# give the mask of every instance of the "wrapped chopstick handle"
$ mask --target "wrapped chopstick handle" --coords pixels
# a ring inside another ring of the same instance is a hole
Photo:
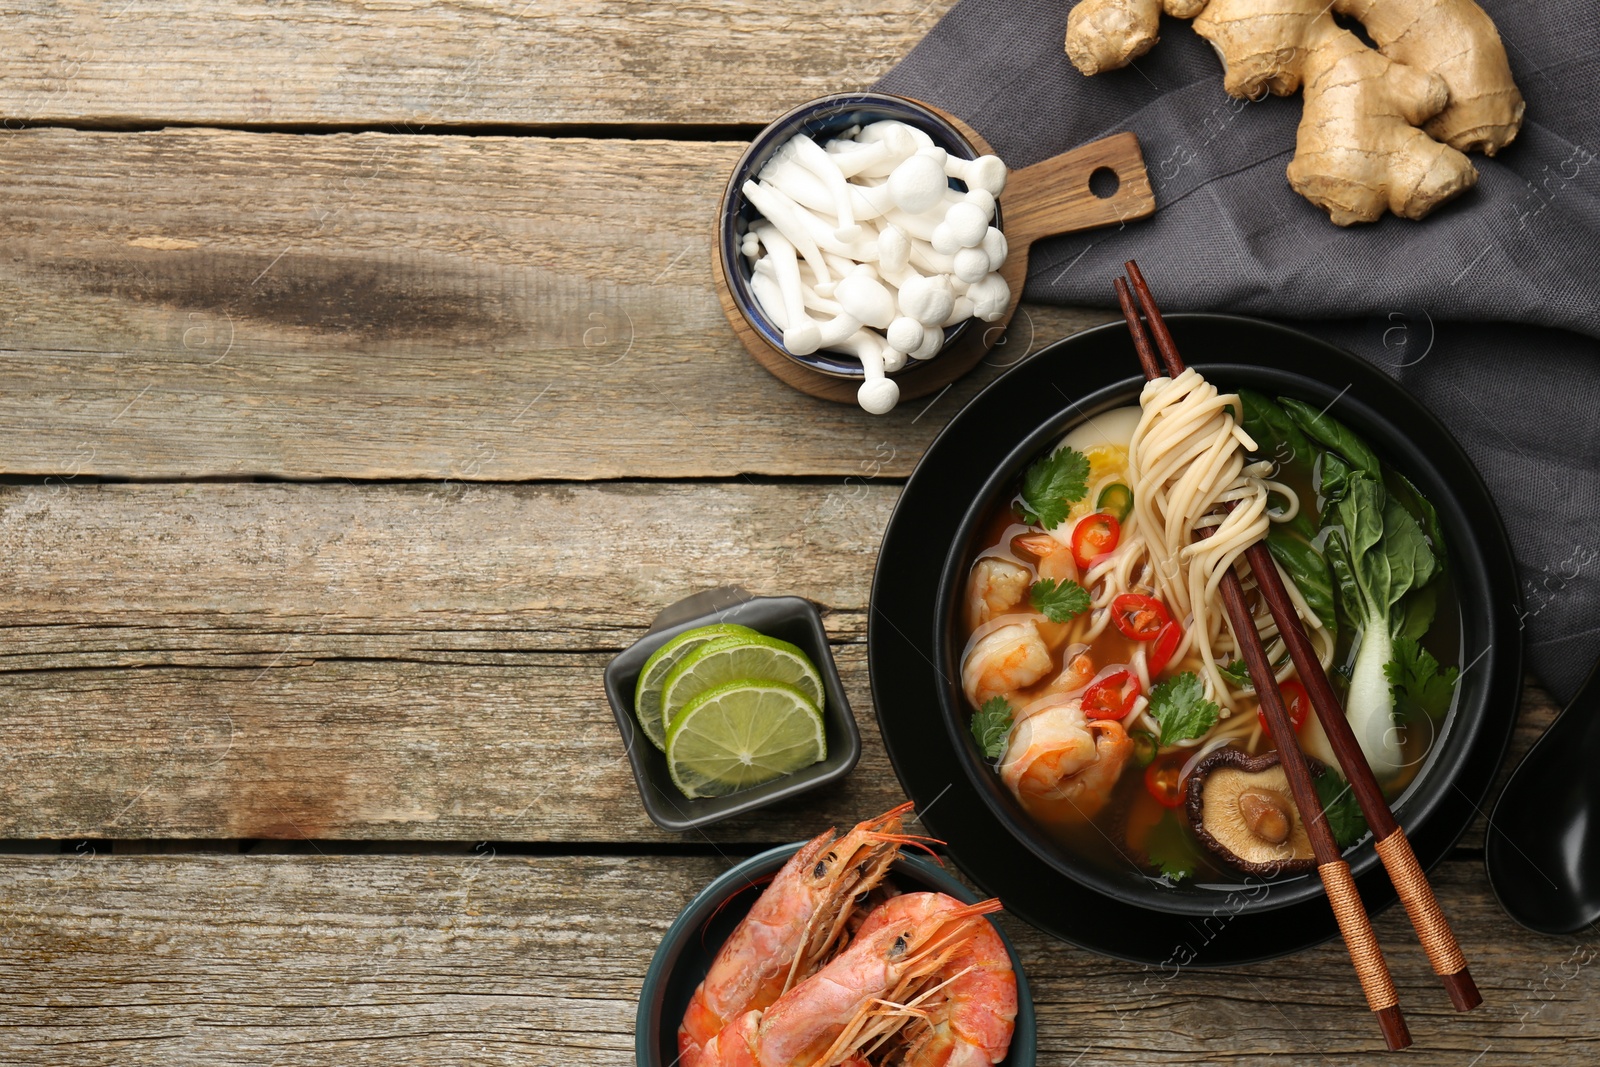
[[[1317,869],[1370,1008],[1377,1017],[1390,1052],[1410,1046],[1411,1039],[1398,1007],[1397,992],[1347,863],[1341,859],[1319,865]]]
[[[1435,972],[1443,979],[1454,1006],[1460,1011],[1470,1010],[1481,1004],[1482,1000],[1455,937],[1402,829],[1396,828],[1390,835],[1376,844],[1376,850],[1385,867]]]

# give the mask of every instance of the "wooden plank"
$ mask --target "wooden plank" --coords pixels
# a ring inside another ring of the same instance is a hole
[[[658,829],[646,818],[600,682],[608,653],[455,653],[466,662],[437,662],[438,653],[419,648],[415,662],[387,657],[351,662],[324,658],[300,667],[70,671],[8,675],[1,684],[7,704],[0,718],[9,740],[0,761],[0,837],[101,838],[249,838],[618,841],[773,841],[839,820],[841,812],[887,809],[903,799],[873,726],[863,645],[841,645],[835,655],[865,742],[862,759],[846,783],[707,830],[679,836]],[[295,634],[280,634],[281,647],[294,645]]]
[[[0,599],[7,637],[0,680],[0,836],[674,840],[645,819],[600,682],[605,662],[643,633],[658,610],[682,596],[736,579],[754,592],[799,594],[825,605],[847,691],[871,745],[846,787],[718,828],[719,840],[773,840],[862,808],[887,808],[902,798],[873,727],[864,655],[865,602],[876,549],[896,492],[892,486],[662,485],[525,486],[339,485],[129,485],[8,488],[0,494],[0,551],[16,568]]]
[[[630,1063],[636,1000],[650,956],[675,913],[733,858],[465,855],[453,856],[107,856],[0,856],[1,1029],[9,1064],[63,1067],[258,1063],[286,1067],[459,1063]],[[1038,1003],[1041,1062],[1266,1064],[1286,1055],[1298,1063],[1341,1063],[1380,1046],[1341,946],[1330,943],[1284,960],[1224,971],[1129,965],[1070,948],[1003,918],[1018,946]],[[1595,938],[1543,938],[1518,929],[1499,912],[1476,865],[1454,861],[1435,879],[1485,995],[1485,1006],[1468,1015],[1452,1013],[1401,915],[1392,910],[1377,922],[1416,1043],[1407,1060],[1427,1064],[1590,1063],[1600,1034]]]
[[[795,9],[745,0],[710,0],[690,5],[661,5],[632,0],[566,0],[556,5],[517,1],[491,5],[454,2],[408,5],[343,4],[328,0],[244,0],[219,11],[173,0],[128,5],[64,2],[0,5],[11,47],[0,61],[0,118],[37,122],[398,125],[610,123],[763,123],[808,98],[867,87],[919,41],[955,0],[835,0]]]
[[[0,585],[1,667],[10,672],[176,667],[262,670],[301,667],[329,659],[407,658],[492,665],[500,655],[616,651],[638,638],[664,606],[706,588],[739,582],[755,593],[803,595],[825,606],[839,640],[862,641],[872,568],[899,488],[881,481],[836,484],[626,483],[516,485],[446,484],[55,484],[0,487],[0,550],[8,575]]]
[[[0,424],[8,443],[0,474],[158,478],[241,476],[504,480],[775,475],[905,475],[944,421],[1004,366],[1107,313],[1025,310],[1012,343],[944,395],[883,417],[804,396],[779,383],[744,353],[717,304],[710,278],[710,236],[722,187],[742,146],[734,143],[364,135],[294,136],[179,129],[129,135],[29,129],[0,139],[7,209],[0,218],[7,255],[0,263]]]
[[[676,840],[644,819],[600,685],[605,662],[644,631],[658,609],[692,592],[737,580],[756,593],[802,595],[824,604],[840,667],[867,746],[846,786],[711,830],[716,841],[770,841],[895,803],[901,794],[877,737],[868,689],[864,644],[872,565],[898,490],[888,484],[756,485],[738,483],[687,486],[657,483],[539,486],[206,484],[15,486],[0,490],[0,554],[11,570],[0,592],[0,737],[0,838],[294,838],[599,841]],[[1529,689],[1515,751],[1523,753],[1555,713],[1543,693]]]

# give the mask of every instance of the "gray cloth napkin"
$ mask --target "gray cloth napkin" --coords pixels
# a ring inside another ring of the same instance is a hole
[[[1164,18],[1156,48],[1126,69],[1085,78],[1067,61],[1062,47],[1070,0],[963,0],[877,88],[931,102],[969,121],[1014,168],[1124,129],[1138,134],[1159,206],[1153,219],[1036,244],[1025,294],[1030,301],[1113,306],[1111,281],[1130,257],[1139,260],[1165,310],[1223,310],[1286,319],[1370,360],[1396,378],[1446,422],[1480,469],[1499,506],[1518,560],[1529,667],[1558,700],[1570,699],[1600,654],[1600,202],[1600,23],[1591,0],[1483,1],[1501,33],[1528,109],[1519,138],[1494,159],[1472,156],[1481,176],[1476,188],[1420,223],[1387,217],[1375,224],[1341,229],[1290,189],[1285,178],[1301,108],[1299,96],[1242,104],[1223,93],[1220,61],[1185,21]]]

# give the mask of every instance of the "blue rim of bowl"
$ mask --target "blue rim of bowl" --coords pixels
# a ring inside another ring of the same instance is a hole
[[[635,1048],[636,1064],[642,1067],[659,1063],[655,1053],[664,1019],[652,1019],[653,993],[667,981],[682,955],[681,949],[693,935],[733,895],[758,883],[752,880],[766,873],[762,869],[770,864],[775,872],[805,841],[776,846],[743,861],[714,879],[683,908],[664,934],[644,977],[636,1017]],[[994,924],[1011,959],[1017,984],[1017,1014],[1010,1050],[999,1067],[1035,1067],[1037,1045],[1037,1029],[1034,1004],[1020,956],[1003,928]],[[896,860],[896,866],[909,866],[923,882],[967,904],[983,899],[940,866],[922,858],[902,853]]]
[[[751,267],[738,248],[751,219],[758,215],[741,192],[745,180],[758,172],[783,144],[800,132],[810,137],[843,131],[851,126],[888,119],[904,121],[927,133],[939,147],[959,158],[971,159],[980,154],[964,135],[940,115],[919,102],[890,94],[862,92],[830,95],[801,104],[772,122],[755,138],[734,167],[720,205],[718,238],[727,287],[745,320],[776,351],[809,370],[837,378],[861,380],[864,376],[859,361],[850,356],[822,351],[803,356],[793,355],[783,346],[782,333],[761,310],[750,287]],[[950,346],[972,323],[970,319],[944,329],[944,347]],[[900,379],[935,361],[908,360],[904,369],[889,375]],[[965,191],[965,184],[951,178],[950,187]],[[993,225],[1001,226],[998,207]]]

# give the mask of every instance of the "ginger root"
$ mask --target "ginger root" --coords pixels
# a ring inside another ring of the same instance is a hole
[[[1192,18],[1205,6],[1206,0],[1081,0],[1069,14],[1066,49],[1070,59],[1079,70],[1088,75],[1122,67],[1150,50],[1158,41],[1157,31],[1160,13],[1182,18]]]
[[[1449,93],[1442,78],[1405,66],[1375,52],[1335,22],[1324,0],[1273,0],[1264,18],[1262,0],[1213,0],[1194,22],[1195,31],[1214,45],[1225,66],[1224,88],[1234,96],[1253,97],[1267,91],[1284,96],[1302,88],[1305,106],[1298,130],[1296,155],[1286,170],[1292,189],[1326,211],[1337,226],[1377,220],[1386,209],[1415,220],[1474,185],[1478,174],[1461,152],[1433,140],[1415,126],[1442,111]]]
[[[1069,15],[1066,48],[1075,66],[1087,74],[1125,65],[1154,46],[1160,13],[1194,16],[1195,31],[1212,43],[1224,65],[1224,90],[1241,99],[1304,90],[1304,107],[1295,156],[1286,170],[1291,186],[1342,226],[1376,220],[1385,210],[1417,220],[1474,185],[1478,174],[1462,152],[1476,149],[1491,155],[1517,136],[1524,108],[1494,24],[1472,0],[1273,0],[1084,0]],[[1379,48],[1375,51],[1334,21],[1333,10],[1360,21]]]
[[[1334,10],[1360,22],[1385,56],[1415,69],[1439,74],[1449,89],[1449,104],[1423,126],[1428,135],[1461,151],[1481,151],[1490,157],[1516,137],[1524,111],[1524,101],[1512,78],[1506,51],[1490,16],[1471,0],[1445,4],[1432,0],[1335,0]]]
[[[1418,219],[1476,184],[1477,172],[1462,152],[1434,140],[1416,126],[1443,109],[1449,92],[1441,78],[1382,57],[1324,15],[1318,24],[1321,34],[1316,45],[1307,50],[1303,66],[1304,110],[1298,130],[1296,152],[1286,171],[1292,189],[1328,212],[1333,223],[1343,226],[1377,220],[1386,209],[1405,218]]]

